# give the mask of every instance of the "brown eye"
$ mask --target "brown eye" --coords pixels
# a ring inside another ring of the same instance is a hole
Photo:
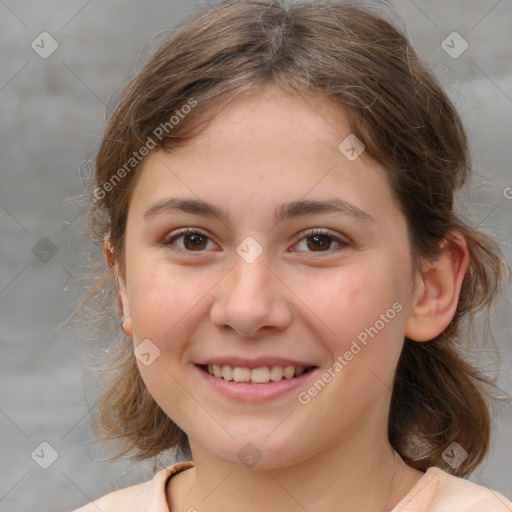
[[[313,229],[304,233],[306,236],[300,239],[298,244],[295,246],[300,248],[293,251],[301,250],[307,252],[312,252],[331,253],[350,245],[348,241],[338,237],[331,235],[328,231],[320,229]],[[338,245],[333,250],[332,248],[333,243]],[[300,247],[302,243],[302,249]]]
[[[163,245],[172,251],[193,252],[203,252],[207,247],[210,240],[208,236],[204,233],[195,229],[188,228],[178,232],[163,242]],[[182,240],[182,244],[175,243],[181,239]]]
[[[200,234],[188,234],[183,236],[184,245],[187,250],[204,249],[206,245],[206,237]]]
[[[305,239],[312,242],[307,242],[307,247],[311,250],[316,251],[324,249],[329,249],[333,241],[332,237],[325,235],[314,235]]]

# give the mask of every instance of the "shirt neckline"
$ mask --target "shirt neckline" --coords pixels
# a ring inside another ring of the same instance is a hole
[[[390,512],[400,512],[405,510],[406,512],[407,508],[406,508],[411,502],[414,503],[414,501],[432,481],[436,480],[442,470],[439,468],[434,466],[430,466],[423,475],[409,491],[400,501]]]
[[[437,467],[433,466],[428,468],[423,475],[400,501],[390,512],[398,512],[402,511],[421,494],[424,488],[434,481],[442,470]],[[194,461],[186,461],[184,462],[177,463],[167,469],[163,487],[164,497],[164,501],[167,507],[166,511],[172,512],[169,507],[167,499],[167,493],[169,482],[173,476],[194,467]]]
[[[168,486],[171,479],[177,474],[187,470],[195,466],[193,461],[186,461],[184,462],[176,463],[170,467],[166,469],[165,473],[166,473],[164,481],[163,490],[163,499],[166,506],[165,512],[172,512],[169,505],[168,500]]]

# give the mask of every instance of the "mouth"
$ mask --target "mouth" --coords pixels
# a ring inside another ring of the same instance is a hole
[[[261,385],[287,380],[296,379],[312,371],[318,367],[314,366],[261,366],[257,368],[240,367],[236,366],[215,364],[198,364],[197,367],[204,372],[219,380],[234,383]]]

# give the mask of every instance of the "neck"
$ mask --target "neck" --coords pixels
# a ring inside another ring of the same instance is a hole
[[[386,512],[392,509],[407,493],[423,474],[406,465],[386,439],[377,438],[360,427],[346,442],[326,447],[315,455],[295,464],[284,467],[277,465],[271,469],[243,468],[227,464],[191,441],[191,447],[195,468],[176,476],[182,476],[180,489],[176,486],[174,492],[169,496],[170,510],[180,510],[204,512],[218,512],[229,510],[268,512],[281,509],[290,512],[318,511],[355,512]]]

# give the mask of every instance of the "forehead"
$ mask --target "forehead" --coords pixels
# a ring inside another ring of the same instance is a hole
[[[203,132],[181,147],[165,151],[159,150],[151,154],[144,163],[141,176],[132,198],[135,202],[154,203],[170,194],[191,197],[214,204],[225,210],[228,205],[261,208],[274,212],[276,204],[301,199],[316,199],[336,196],[359,206],[364,210],[372,209],[391,210],[396,206],[387,179],[386,171],[362,153],[359,158],[347,159],[345,140],[353,141],[345,111],[323,96],[291,93],[269,87],[260,90],[243,93],[236,97],[216,115]]]
[[[336,149],[341,136],[350,134],[350,129],[345,110],[324,95],[301,92],[286,91],[273,86],[264,86],[246,91],[233,98],[215,117],[212,124],[198,137],[198,141],[213,140],[216,136],[223,139],[226,148],[225,133],[231,137],[236,131],[236,150],[245,154],[253,152],[272,152],[281,148],[293,149],[292,153],[287,154],[288,158],[292,158],[294,154],[301,153],[301,148],[310,151],[322,148],[327,149]],[[257,143],[266,142],[266,146]]]

